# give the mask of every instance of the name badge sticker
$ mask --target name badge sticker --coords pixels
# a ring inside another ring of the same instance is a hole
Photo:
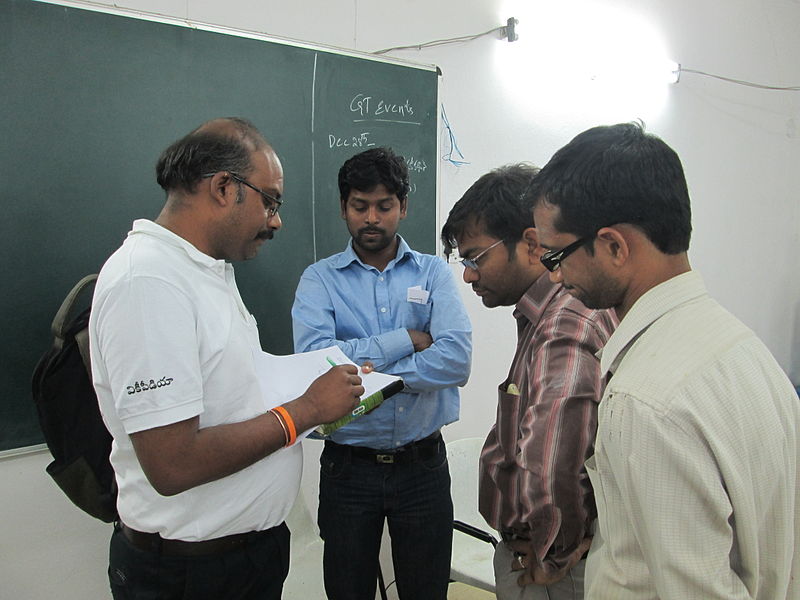
[[[408,287],[407,294],[407,301],[420,304],[426,304],[428,301],[430,293],[426,290],[424,290],[419,286]]]

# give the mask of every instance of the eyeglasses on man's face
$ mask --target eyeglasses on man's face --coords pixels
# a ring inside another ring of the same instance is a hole
[[[282,205],[282,201],[258,188],[239,175],[233,172],[228,172],[231,178],[255,191],[261,195],[265,210],[269,218],[275,217]],[[214,173],[209,173],[201,175],[204,178],[213,177]]]
[[[501,239],[491,245],[472,258],[465,258],[460,260],[461,265],[465,268],[469,268],[476,271],[479,269],[478,261],[491,250],[498,245],[504,241]]]
[[[581,238],[559,250],[552,250],[547,252],[541,256],[540,261],[551,273],[559,269],[561,262],[583,245],[593,239],[594,235]]]

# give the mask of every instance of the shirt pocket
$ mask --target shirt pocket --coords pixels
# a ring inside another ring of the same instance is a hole
[[[432,305],[430,302],[423,304],[415,302],[409,302],[405,302],[402,324],[403,328],[427,332],[430,332],[430,324]]]
[[[519,438],[519,434],[520,420],[519,415],[521,408],[521,397],[520,393],[508,393],[507,388],[508,382],[504,382],[498,386],[498,402],[499,410],[498,414],[502,413],[503,418],[499,419],[495,430],[496,432],[498,443],[503,450],[504,457],[510,464],[515,461],[517,453],[517,445]],[[515,420],[511,421],[513,415]]]

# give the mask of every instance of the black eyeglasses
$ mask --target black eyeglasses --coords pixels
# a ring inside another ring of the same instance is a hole
[[[231,178],[255,191],[262,196],[262,200],[266,212],[269,218],[275,217],[282,205],[282,201],[275,197],[263,191],[235,173],[231,172],[228,172]],[[204,178],[213,177],[214,173],[208,173],[201,176]]]
[[[479,269],[478,262],[480,259],[492,249],[498,245],[503,242],[502,238],[482,251],[477,255],[471,259],[465,258],[460,260],[461,265],[465,268],[469,268],[476,271]]]
[[[594,235],[581,238],[559,250],[550,250],[540,257],[540,262],[551,272],[558,270],[562,261],[579,248],[594,238]]]

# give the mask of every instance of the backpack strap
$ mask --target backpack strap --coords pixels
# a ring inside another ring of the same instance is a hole
[[[54,347],[59,350],[63,347],[64,341],[69,324],[68,319],[80,294],[88,285],[93,284],[97,278],[97,274],[91,274],[82,278],[70,291],[63,301],[55,316],[51,326],[51,331],[54,337]],[[76,334],[76,339],[79,345],[79,349],[85,365],[89,367],[88,337],[88,333],[79,337],[86,338],[82,343]]]
[[[88,328],[85,328],[75,334],[75,340],[79,350],[82,360],[87,372],[90,382],[93,382],[92,372],[90,359],[89,340],[89,333]]]

